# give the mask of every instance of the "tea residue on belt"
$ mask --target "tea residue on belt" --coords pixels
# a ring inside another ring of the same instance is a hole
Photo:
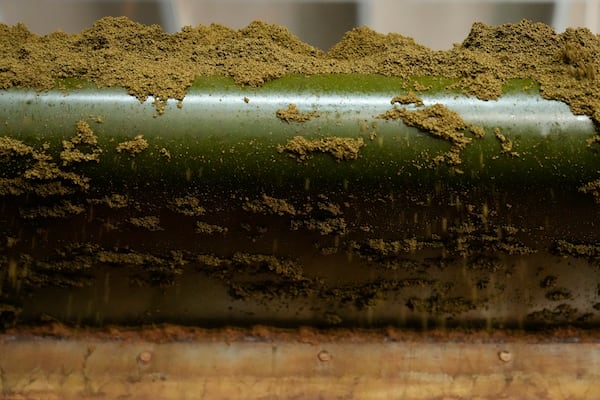
[[[143,228],[149,231],[161,231],[165,229],[160,226],[160,218],[156,216],[145,216],[141,217],[131,217],[129,220],[130,223],[136,227]]]
[[[159,154],[167,160],[170,161],[171,159],[171,154],[169,150],[163,147],[159,149]]]
[[[434,315],[445,314],[455,315],[475,309],[478,305],[476,303],[468,299],[458,297],[452,298],[445,298],[438,295],[434,295],[424,299],[415,297],[411,298],[407,301],[406,306],[411,310],[419,312],[423,312]]]
[[[415,127],[428,133],[433,137],[442,139],[448,141],[451,145],[450,150],[433,158],[434,165],[445,163],[449,165],[454,166],[461,164],[460,152],[473,140],[464,134],[465,130],[469,129],[469,125],[455,112],[450,110],[445,106],[441,104],[436,104],[432,106],[415,110],[409,110],[405,108],[399,108],[395,107],[378,116],[378,118],[389,120],[395,120],[399,119],[408,126]]]
[[[50,144],[44,143],[37,148],[28,145],[19,140],[5,136],[0,138],[0,161],[5,171],[12,171],[13,177],[0,177],[0,195],[14,195],[33,194],[42,197],[64,196],[89,189],[89,178],[85,176],[69,170],[62,169],[58,162],[50,153]],[[69,141],[63,141],[63,150],[60,155],[63,161],[62,166],[83,161],[97,161],[101,151],[95,144],[95,138],[88,125],[79,121],[77,135]],[[80,146],[89,148],[92,152],[84,153],[80,150]]]
[[[543,308],[542,310],[529,313],[526,317],[527,320],[536,323],[544,325],[550,324],[563,323],[567,321],[574,321],[579,313],[578,309],[569,305],[569,304],[564,303],[557,306],[553,309]]]
[[[187,216],[200,216],[206,214],[206,209],[201,204],[199,199],[193,196],[186,196],[184,197],[177,197],[172,200],[169,204],[169,209],[177,213]]]
[[[62,165],[65,166],[75,162],[88,161],[94,161],[99,162],[100,155],[103,151],[97,147],[97,138],[93,131],[87,122],[81,120],[76,123],[76,135],[68,141],[62,140],[63,150],[60,155],[62,161]],[[91,151],[85,153],[80,149],[83,147],[88,147]]]
[[[48,206],[44,205],[26,208],[21,208],[19,213],[21,217],[25,219],[48,218],[62,218],[69,217],[83,213],[85,209],[82,205],[74,204],[68,200],[62,200]]]
[[[570,256],[586,258],[591,259],[600,260],[600,243],[574,243],[564,240],[560,240],[555,243],[554,250],[557,254],[565,256]]]
[[[117,265],[158,265],[165,264],[166,261],[153,255],[138,252],[131,250],[104,250],[100,249],[95,255],[96,260],[101,263]]]
[[[587,183],[579,187],[579,191],[583,193],[590,194],[594,197],[595,201],[600,204],[600,178],[595,180]]]
[[[196,224],[195,232],[201,234],[210,234],[208,235],[217,234],[224,234],[228,232],[228,228],[217,225],[210,224],[203,221],[197,221]]]
[[[119,194],[114,193],[114,194],[105,196],[101,198],[88,199],[87,202],[91,204],[99,204],[109,206],[107,207],[117,209],[126,207],[129,205],[129,201],[128,196]]]
[[[146,139],[145,139],[143,135],[136,135],[133,140],[131,140],[119,143],[116,147],[116,151],[120,153],[122,152],[126,152],[133,156],[137,155],[143,151],[148,148],[148,143]]]
[[[241,266],[254,267],[267,270],[292,280],[303,280],[304,278],[301,266],[297,262],[290,260],[281,258],[271,255],[255,254],[243,253],[239,252],[234,254],[232,258],[233,263]]]
[[[291,222],[290,227],[291,230],[298,230],[302,228],[312,231],[318,232],[322,235],[345,235],[348,231],[348,227],[345,218],[327,218],[323,220],[319,220],[312,218],[304,220],[296,220]]]
[[[392,104],[396,104],[396,103],[404,105],[410,104],[414,104],[417,106],[423,106],[424,104],[421,98],[420,98],[413,93],[415,92],[410,92],[406,95],[399,95],[392,98],[390,102]]]
[[[335,216],[340,216],[338,215],[344,214],[343,213],[339,205],[331,202],[327,203],[319,202],[317,206],[319,210],[325,211]]]
[[[286,215],[296,215],[296,210],[293,205],[284,199],[277,198],[262,194],[262,200],[252,200],[254,201],[247,200],[242,206],[244,210],[255,213],[270,214],[276,214],[281,216]]]
[[[415,238],[410,238],[410,239],[387,241],[383,239],[369,239],[364,243],[351,242],[351,247],[360,254],[369,255],[375,255],[383,257],[392,256],[397,256],[401,254],[414,252],[423,248],[424,244]]]
[[[358,158],[360,148],[365,145],[363,138],[333,137],[328,137],[320,139],[307,139],[302,136],[297,136],[287,141],[286,146],[280,145],[277,147],[277,151],[281,153],[286,152],[295,157],[301,162],[310,158],[313,152],[331,154],[337,161],[354,160]]]
[[[513,157],[519,157],[519,153],[514,151],[513,150],[513,142],[503,134],[499,128],[494,128],[494,132],[495,136],[498,140],[500,142],[501,148],[502,153],[505,154],[509,155]]]
[[[277,109],[276,114],[277,118],[288,123],[293,122],[304,122],[309,120],[314,117],[320,116],[314,111],[304,113],[299,110],[296,105],[292,103],[293,104],[289,104],[287,109]]]
[[[272,212],[281,215],[286,214],[295,215],[296,211],[293,205],[289,203],[284,199],[275,198],[267,195],[263,193],[263,204]]]

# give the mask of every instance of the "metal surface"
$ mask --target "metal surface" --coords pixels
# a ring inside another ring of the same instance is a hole
[[[198,339],[162,342],[126,339],[115,331],[111,339],[73,337],[66,341],[52,338],[10,337],[0,336],[1,393],[5,399],[40,398],[82,399],[149,398],[174,399],[197,398],[224,399],[297,399],[336,398],[368,400],[373,399],[487,399],[510,398],[543,400],[558,399],[594,399],[597,395],[600,366],[600,345],[597,341],[577,343],[553,342],[536,342],[530,338],[507,337],[502,339],[481,337],[478,341],[428,339],[391,341],[389,337],[372,335],[361,339],[360,335],[334,340],[315,338],[309,342],[303,342],[301,337],[284,339],[250,335],[243,339],[229,341]]]

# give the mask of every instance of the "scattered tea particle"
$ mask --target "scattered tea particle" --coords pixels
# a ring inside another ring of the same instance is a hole
[[[81,120],[76,123],[76,135],[70,140],[62,140],[63,149],[60,154],[60,158],[63,166],[78,162],[87,161],[94,161],[99,162],[102,151],[101,149],[97,147],[97,138],[93,131],[87,122]],[[84,153],[81,149],[82,146],[88,148],[90,151]]]
[[[339,205],[331,202],[326,203],[320,202],[317,205],[318,209],[321,210],[325,211],[335,216],[339,216],[339,215],[343,214]]]
[[[61,200],[49,205],[42,205],[34,207],[20,209],[19,212],[21,218],[25,219],[48,218],[66,218],[81,214],[85,212],[85,207],[79,204],[75,204],[69,200]]]
[[[494,130],[495,137],[497,138],[501,145],[501,149],[503,154],[505,154],[509,155],[513,157],[519,157],[519,153],[513,151],[513,142],[509,139],[501,132],[499,128],[495,127]]]
[[[381,114],[377,118],[389,120],[401,120],[405,125],[417,128],[429,134],[433,137],[448,141],[452,146],[450,150],[434,157],[433,162],[437,165],[444,163],[453,166],[461,164],[460,152],[473,140],[465,135],[464,131],[469,127],[460,116],[460,115],[441,104],[436,104],[426,108],[414,110],[409,110],[405,108],[394,108]]]
[[[598,203],[600,203],[600,179],[596,179],[596,180],[589,182],[582,186],[578,188],[579,191],[583,193],[590,194],[594,197],[594,200]]]
[[[294,206],[284,199],[280,199],[263,194],[262,196],[264,205],[273,213],[280,215],[288,214],[291,215],[296,215],[296,210]]]
[[[207,223],[202,221],[197,221],[196,224],[195,232],[197,233],[204,234],[224,234],[228,232],[228,228],[210,224]]]
[[[126,152],[133,156],[137,155],[143,151],[148,148],[148,143],[144,136],[140,134],[135,136],[133,140],[123,142],[119,143],[116,147],[116,151],[120,153],[122,152]]]
[[[570,256],[586,258],[596,259],[600,258],[600,244],[596,243],[591,244],[583,243],[573,243],[564,240],[560,240],[555,243],[554,247],[554,251],[558,254],[564,256]]]
[[[171,160],[171,153],[165,148],[163,147],[159,149],[159,151],[160,155],[167,159],[167,160]]]
[[[587,146],[590,147],[596,143],[600,143],[600,135],[597,134],[592,137],[587,139],[586,142]]]
[[[133,225],[145,229],[149,231],[161,231],[165,229],[161,227],[159,217],[155,216],[145,216],[143,217],[131,217],[128,221]]]
[[[171,201],[169,205],[169,209],[180,214],[187,216],[200,216],[206,214],[206,209],[200,204],[200,200],[193,196],[187,196],[183,197],[179,197],[175,198]]]
[[[280,145],[276,148],[279,153],[286,152],[296,157],[300,162],[311,158],[312,153],[322,153],[329,154],[334,157],[337,161],[354,160],[358,158],[360,148],[365,145],[363,138],[333,137],[329,137],[321,139],[315,139],[311,140],[301,136],[297,136],[287,141],[286,146]]]
[[[400,95],[396,96],[391,99],[390,103],[393,104],[397,103],[405,105],[408,104],[415,104],[416,106],[420,106],[424,105],[422,99],[415,95],[414,92],[410,92],[406,95]]]
[[[307,220],[297,221],[292,221],[290,225],[290,230],[297,230],[303,227],[309,230],[318,232],[322,235],[328,235],[332,234],[339,235],[345,235],[347,232],[347,226],[346,221],[342,218],[328,218],[324,220],[317,220],[312,218]]]
[[[477,138],[481,138],[484,137],[486,132],[484,128],[480,126],[472,124],[470,124],[469,123],[468,128]]]
[[[314,111],[303,113],[299,110],[295,104],[289,104],[287,109],[280,109],[276,111],[276,115],[279,119],[288,123],[293,122],[304,122],[309,120],[314,117],[320,116]]]
[[[109,196],[107,195],[101,198],[93,199],[88,199],[87,202],[91,204],[102,204],[115,209],[127,207],[129,203],[129,198],[125,195],[117,194],[113,194]]]
[[[265,194],[262,195],[262,200],[254,200],[244,199],[247,201],[242,206],[243,210],[257,214],[274,214],[282,216],[285,215],[296,215],[297,212],[294,206],[286,200],[269,196]]]
[[[429,85],[425,85],[417,81],[416,80],[413,84],[413,86],[415,91],[426,91],[431,89],[431,86]]]

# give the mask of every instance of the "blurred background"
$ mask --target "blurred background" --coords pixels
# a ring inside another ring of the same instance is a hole
[[[147,24],[161,24],[166,31],[173,32],[186,25],[220,23],[233,28],[241,28],[253,20],[260,20],[285,26],[304,41],[325,50],[340,39],[345,32],[357,26],[366,25],[381,33],[394,32],[413,37],[420,43],[435,49],[446,49],[463,40],[469,32],[471,24],[477,21],[493,24],[516,22],[524,18],[547,23],[561,33],[567,27],[587,27],[595,33],[600,33],[600,0],[377,0],[132,0],[0,0],[0,22],[12,25],[18,22],[24,22],[31,31],[42,34],[57,30],[73,33],[89,27],[95,20],[103,16],[117,16],[124,15],[136,21]]]

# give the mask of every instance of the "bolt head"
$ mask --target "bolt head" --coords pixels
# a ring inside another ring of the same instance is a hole
[[[505,362],[509,362],[512,361],[513,357],[512,353],[506,350],[503,350],[498,352],[498,357],[501,361]]]
[[[152,353],[149,351],[143,351],[138,355],[137,359],[141,364],[145,364],[145,365],[150,363],[152,359]]]
[[[320,362],[329,362],[332,358],[331,354],[325,350],[323,350],[319,352],[317,356]]]

